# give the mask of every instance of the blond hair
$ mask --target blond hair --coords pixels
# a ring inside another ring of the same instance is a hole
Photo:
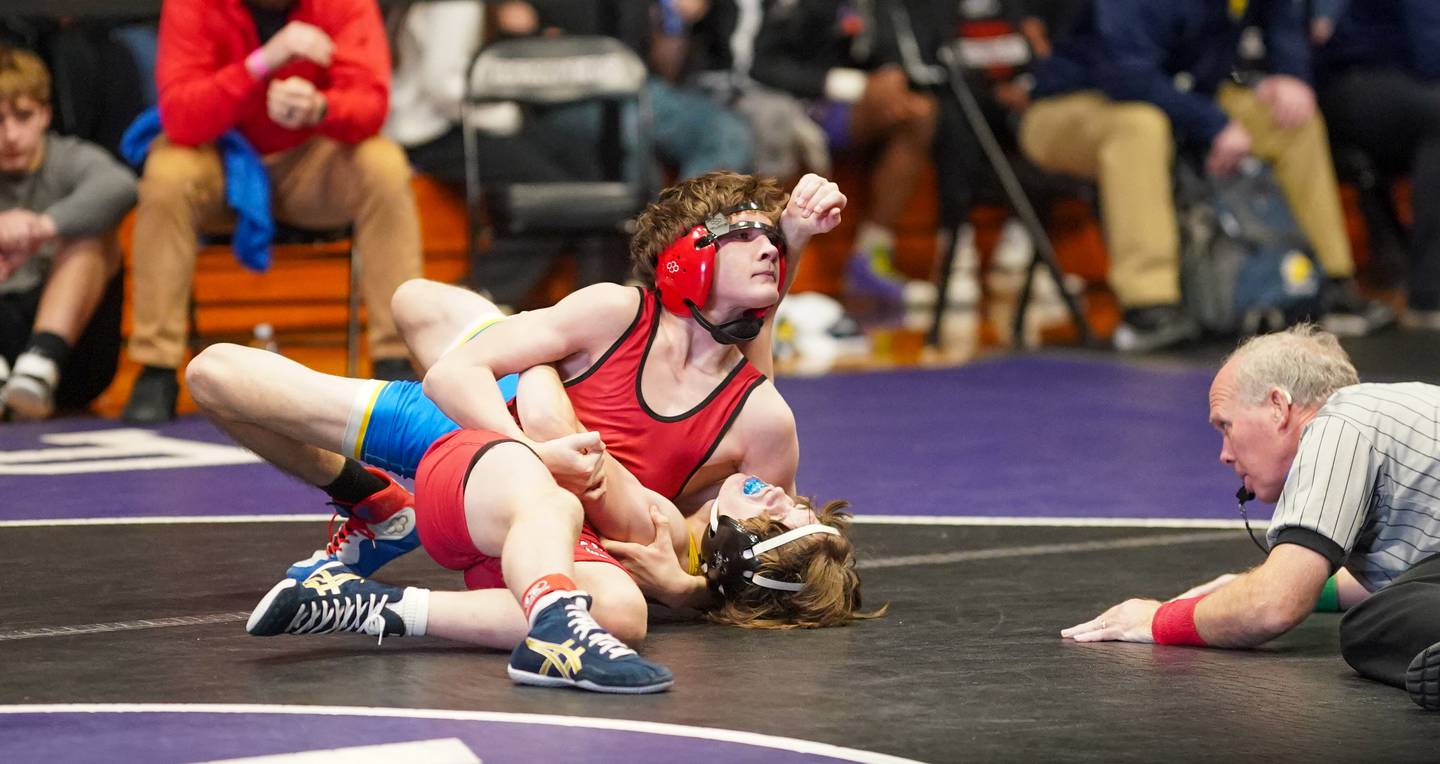
[[[23,49],[0,45],[0,103],[13,103],[28,96],[42,106],[49,106],[51,99],[51,80],[49,72],[42,60],[35,54]]]
[[[636,220],[636,228],[629,245],[633,276],[643,284],[654,284],[656,264],[660,253],[680,236],[712,215],[750,201],[757,202],[761,211],[776,226],[789,197],[774,180],[726,171],[714,171],[679,183],[662,191],[657,201],[649,205]]]
[[[1225,360],[1232,364],[1238,397],[1252,403],[1262,402],[1273,387],[1286,390],[1295,405],[1308,406],[1321,404],[1338,389],[1359,383],[1357,370],[1335,336],[1309,323],[1302,323],[1283,331],[1251,338],[1242,344]]]
[[[818,512],[818,522],[840,529],[840,535],[815,533],[785,544],[760,556],[757,574],[779,581],[804,582],[804,588],[796,593],[754,585],[743,586],[720,605],[706,614],[712,622],[754,629],[818,628],[843,625],[852,621],[881,617],[888,609],[888,604],[872,612],[862,612],[860,576],[855,568],[854,549],[848,535],[850,514],[842,510],[849,505],[843,501],[831,501]],[[790,530],[778,520],[763,515],[746,519],[741,526],[763,540]]]

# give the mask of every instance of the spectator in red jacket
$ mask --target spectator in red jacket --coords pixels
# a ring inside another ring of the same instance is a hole
[[[417,212],[409,184],[410,171],[402,149],[378,135],[388,108],[390,58],[382,23],[374,0],[166,0],[162,10],[157,68],[160,117],[165,132],[151,147],[141,178],[134,253],[134,325],[128,352],[144,368],[123,414],[127,421],[156,422],[173,418],[178,390],[176,371],[185,357],[188,301],[200,231],[226,224],[224,169],[213,142],[230,129],[238,130],[260,154],[270,178],[276,219],[303,227],[329,228],[351,223],[361,260],[364,299],[368,310],[370,351],[376,376],[394,378],[412,373],[389,310],[389,299],[400,282],[420,276],[420,245]]]

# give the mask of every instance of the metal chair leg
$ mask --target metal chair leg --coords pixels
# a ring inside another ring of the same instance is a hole
[[[349,288],[347,304],[347,338],[346,371],[348,377],[359,377],[359,350],[361,338],[360,315],[360,274],[361,264],[357,249],[352,241],[349,248]]]

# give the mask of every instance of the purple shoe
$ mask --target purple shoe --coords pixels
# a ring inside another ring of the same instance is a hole
[[[878,249],[868,253],[861,251],[852,252],[847,262],[846,275],[846,283],[848,292],[856,296],[862,296],[893,305],[900,305],[904,303],[906,278],[895,269],[887,251]]]

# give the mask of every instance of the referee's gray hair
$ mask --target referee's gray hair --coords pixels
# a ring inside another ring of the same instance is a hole
[[[1226,363],[1234,363],[1237,397],[1252,403],[1262,403],[1272,387],[1287,391],[1296,406],[1320,405],[1336,390],[1359,382],[1356,370],[1348,355],[1334,335],[1319,329],[1313,324],[1303,323],[1280,332],[1254,337],[1243,343],[1226,359]]]

